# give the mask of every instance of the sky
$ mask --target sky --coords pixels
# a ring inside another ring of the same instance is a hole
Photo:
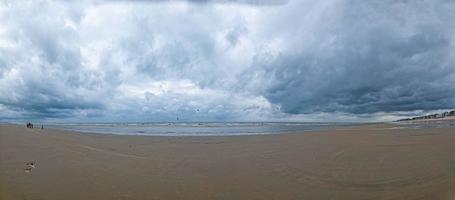
[[[226,0],[150,1],[102,0],[96,1],[2,0],[0,4],[0,121],[98,122],[203,121],[387,121],[455,108],[455,2],[450,0],[387,0],[375,1],[353,0],[324,0],[320,1],[300,0]]]

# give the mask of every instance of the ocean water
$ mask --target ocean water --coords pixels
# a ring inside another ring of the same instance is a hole
[[[198,122],[194,123],[101,123],[71,124],[51,124],[45,125],[46,128],[50,128],[68,130],[81,132],[85,132],[105,134],[132,135],[165,136],[219,136],[242,135],[275,134],[280,133],[299,133],[309,131],[330,129],[334,127],[334,126],[347,125],[346,123],[320,123],[268,122],[226,122],[220,123],[216,122],[207,123]]]

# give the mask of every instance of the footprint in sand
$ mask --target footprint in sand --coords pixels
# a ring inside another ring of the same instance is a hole
[[[28,173],[32,171],[32,169],[36,167],[35,162],[27,162],[26,165],[25,172]]]

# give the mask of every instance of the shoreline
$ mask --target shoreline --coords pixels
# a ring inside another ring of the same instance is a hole
[[[257,132],[242,132],[233,134],[231,133],[218,134],[208,133],[198,133],[194,132],[186,133],[179,133],[177,132],[168,134],[160,133],[153,134],[143,133],[128,133],[112,132],[102,131],[98,132],[89,130],[80,130],[61,127],[56,126],[52,124],[44,124],[44,130],[48,130],[81,134],[96,134],[118,136],[134,136],[157,137],[223,137],[252,136],[271,135],[294,134],[302,134],[310,132],[321,132],[334,130],[338,129],[342,127],[355,127],[359,126],[380,125],[393,125],[393,122],[370,122],[366,123],[343,123],[330,125],[326,125],[314,129],[302,130],[283,131]],[[5,125],[9,125],[21,127],[24,125],[21,123],[0,123],[0,126]],[[165,128],[168,126],[163,126],[159,128]],[[40,127],[37,127],[33,129],[40,129]],[[274,123],[282,123],[280,122],[271,122]],[[187,127],[190,128],[198,128],[196,127]],[[37,125],[41,125],[40,123],[36,123]],[[250,123],[249,121],[244,123]]]
[[[44,129],[30,129],[15,125],[0,125],[0,199],[331,199],[433,199],[454,200],[455,193],[455,131],[452,127],[417,129],[408,129],[393,124],[375,123],[362,125],[346,126],[332,130],[256,135],[226,136],[148,136],[103,134]]]

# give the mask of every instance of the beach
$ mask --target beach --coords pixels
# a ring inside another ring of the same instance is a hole
[[[408,128],[400,125],[377,123],[337,127],[332,130],[313,131],[297,134],[279,134],[244,136],[206,136],[186,137],[134,136],[82,133],[67,131],[35,128],[29,129],[24,126],[5,124],[0,126],[0,199],[38,199],[42,200],[65,199],[229,199],[307,199],[311,200],[344,199],[348,200],[363,199],[406,199],[455,200],[455,130],[454,126],[427,128]]]

